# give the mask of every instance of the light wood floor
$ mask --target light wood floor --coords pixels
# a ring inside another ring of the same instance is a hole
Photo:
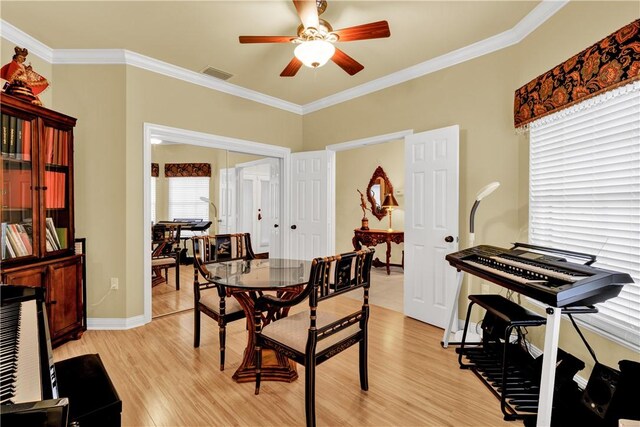
[[[227,362],[225,372],[218,371],[218,349],[217,324],[204,315],[201,348],[193,349],[193,311],[185,311],[176,314],[163,316],[142,327],[121,331],[87,331],[80,340],[67,343],[53,351],[56,361],[87,353],[99,353],[123,402],[123,426],[231,426],[304,425],[304,367],[298,369],[301,378],[293,383],[263,382],[260,395],[255,396],[253,383],[237,384],[230,378],[240,362],[247,338],[244,322],[232,322],[227,329]],[[471,372],[459,370],[454,350],[440,348],[441,330],[406,317],[400,313],[373,305],[371,311],[369,338],[369,392],[362,392],[359,387],[356,346],[317,367],[317,425],[367,426],[519,426],[521,422],[505,422],[500,415],[499,402]],[[356,310],[359,302],[343,296],[328,301],[333,311]],[[182,289],[188,290],[190,281],[185,281]]]

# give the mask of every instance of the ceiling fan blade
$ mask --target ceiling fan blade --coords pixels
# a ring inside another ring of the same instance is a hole
[[[390,30],[387,21],[380,21],[356,26],[333,31],[333,32],[339,36],[339,42],[344,42],[380,38],[385,38],[390,36]]]
[[[363,69],[364,69],[364,66],[356,61],[348,55],[339,49],[337,47],[333,56],[331,60],[339,66],[350,75],[354,75]]]
[[[316,0],[292,0],[295,6],[298,14],[303,25],[306,28],[312,27],[317,29],[319,26],[319,21]]]
[[[292,41],[297,36],[239,36],[239,42],[242,43],[287,43]]]
[[[281,73],[280,76],[283,77],[291,77],[295,76],[298,71],[301,67],[303,65],[301,61],[294,57]]]

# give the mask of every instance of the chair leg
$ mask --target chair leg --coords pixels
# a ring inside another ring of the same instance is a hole
[[[368,390],[368,366],[367,343],[366,333],[364,338],[359,343],[359,360],[360,380],[361,388],[364,392]]]
[[[226,334],[226,323],[221,320],[219,320],[219,331],[220,353],[220,371],[224,371],[225,357]]]
[[[194,307],[194,348],[198,348],[200,344],[200,332],[201,314],[199,309],[197,305],[199,303],[196,303],[196,307]]]
[[[255,391],[255,395],[258,395],[259,393],[261,382],[261,376],[262,354],[262,347],[256,339],[255,353],[256,367],[256,378]]]
[[[308,357],[305,363],[305,401],[306,423],[307,427],[316,427],[315,406],[315,358]]]
[[[179,260],[176,264],[175,275],[176,273],[176,281],[175,279],[176,286],[176,290],[180,290],[180,265]]]

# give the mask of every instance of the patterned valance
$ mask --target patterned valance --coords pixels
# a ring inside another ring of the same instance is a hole
[[[151,163],[151,177],[159,177],[159,164],[157,163]]]
[[[211,177],[211,164],[207,163],[169,163],[165,165],[165,177]]]
[[[548,114],[640,78],[640,19],[624,27],[516,90],[514,102],[514,123],[517,128]]]

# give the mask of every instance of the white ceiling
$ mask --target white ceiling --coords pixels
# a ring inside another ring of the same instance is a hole
[[[549,16],[535,12],[541,1],[354,1],[328,0],[327,11],[321,16],[336,29],[382,20],[388,20],[391,38],[340,43],[336,46],[365,66],[364,70],[352,77],[331,62],[316,70],[303,67],[294,78],[283,78],[278,75],[293,56],[294,44],[239,44],[238,35],[295,35],[299,20],[291,0],[265,1],[65,1],[2,1],[0,18],[55,51],[63,49],[124,49],[198,73],[208,66],[233,74],[228,83],[299,105],[308,104],[403,71],[514,29],[520,22],[539,21],[528,24],[532,29]]]

